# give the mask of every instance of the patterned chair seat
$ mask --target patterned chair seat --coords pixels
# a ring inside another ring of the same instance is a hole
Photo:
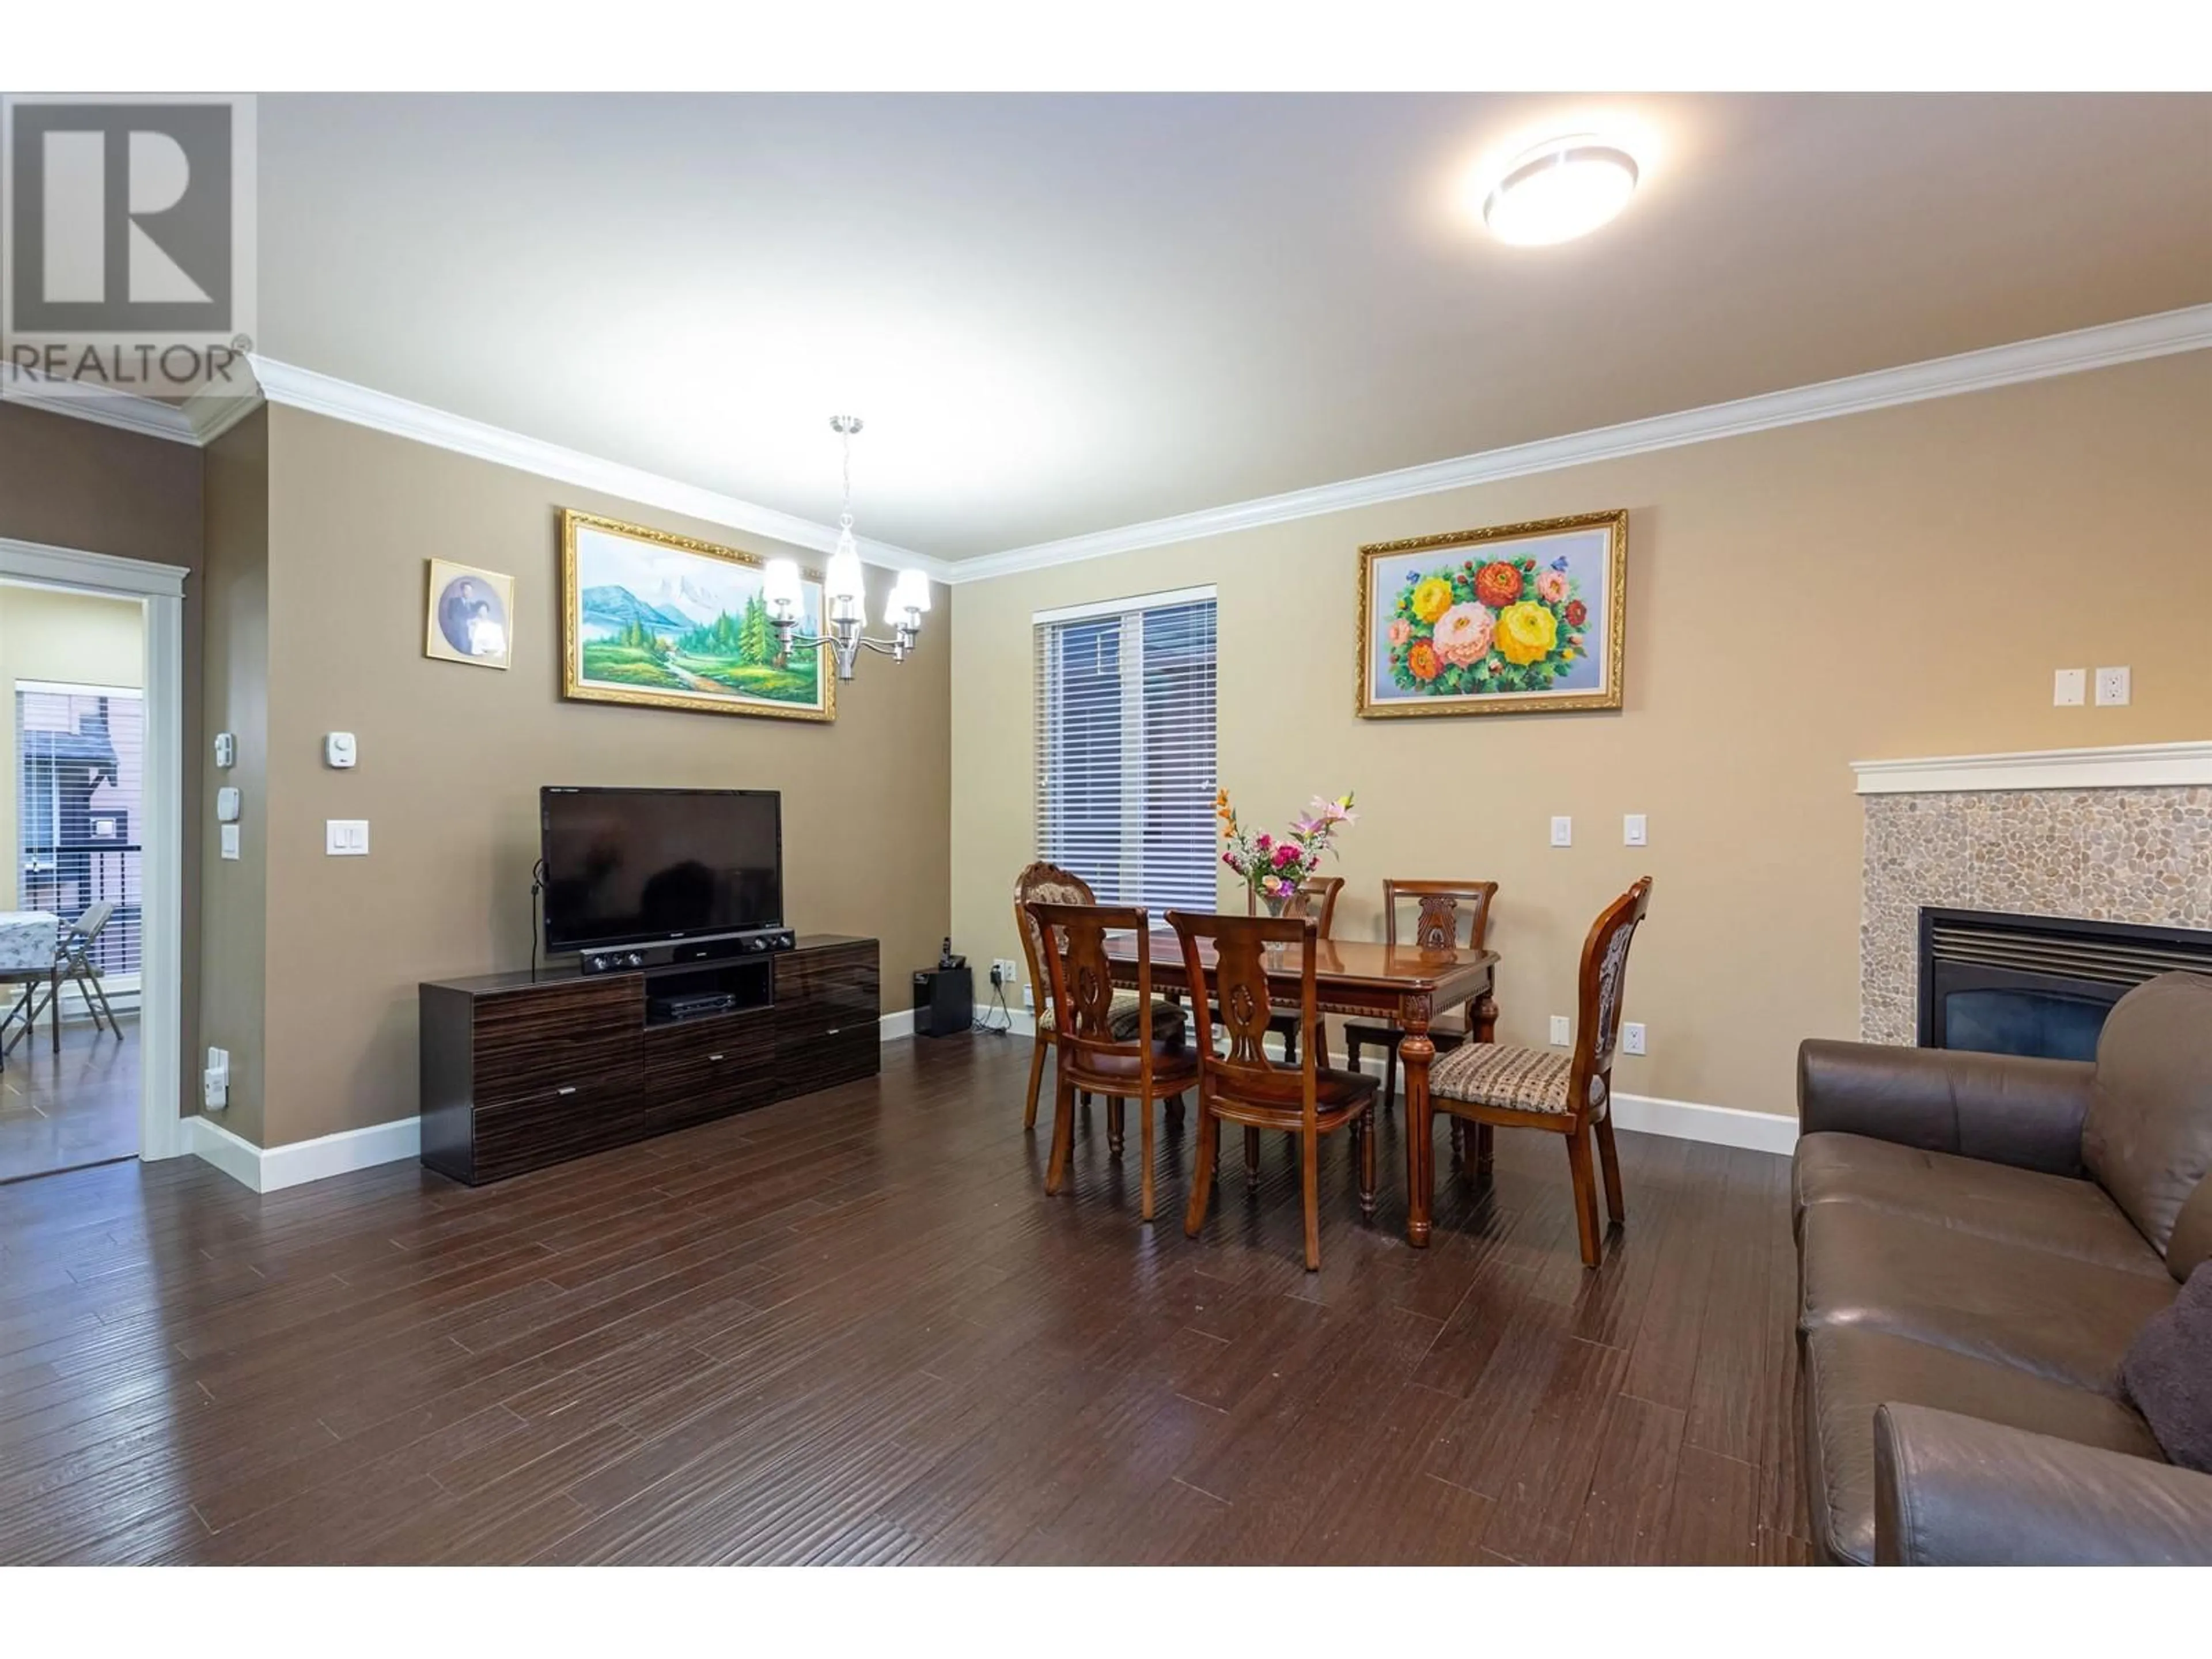
[[[1487,1043],[1466,1043],[1437,1058],[1430,1073],[1431,1094],[1501,1109],[1565,1115],[1574,1056],[1571,1053]]]
[[[1113,996],[1109,1016],[1109,1031],[1113,1039],[1121,1042],[1136,1042],[1140,1031],[1140,1002],[1133,992],[1115,992]],[[1184,1031],[1185,1012],[1182,1007],[1157,999],[1153,1000],[1152,1030],[1155,1043],[1180,1042]],[[1054,1029],[1054,1011],[1048,1006],[1036,1015],[1036,1029],[1048,1032]]]

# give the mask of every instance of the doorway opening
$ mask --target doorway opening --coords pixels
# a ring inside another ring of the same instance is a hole
[[[178,1094],[180,835],[181,571],[4,541],[0,544],[0,1183],[135,1156],[168,1157],[185,1149]]]

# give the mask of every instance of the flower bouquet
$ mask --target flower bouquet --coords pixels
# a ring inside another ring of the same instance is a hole
[[[1540,568],[1535,559],[1524,557],[1409,572],[1388,622],[1389,665],[1392,681],[1403,690],[1439,696],[1547,690],[1587,654],[1588,606],[1564,556]]]
[[[1249,836],[1240,826],[1225,789],[1217,793],[1215,809],[1224,845],[1221,861],[1243,880],[1271,915],[1282,915],[1331,848],[1335,830],[1356,821],[1352,793],[1334,799],[1316,796],[1305,814],[1294,822],[1288,835],[1279,839],[1265,831]]]

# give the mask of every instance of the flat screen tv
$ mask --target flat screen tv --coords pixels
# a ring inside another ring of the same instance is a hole
[[[780,793],[772,791],[644,789],[546,787],[540,791],[545,945],[549,952],[574,951],[726,933],[783,924]]]

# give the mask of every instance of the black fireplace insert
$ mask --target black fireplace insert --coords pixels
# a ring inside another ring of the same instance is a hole
[[[2212,933],[2179,928],[1924,907],[1919,911],[1918,1041],[1919,1046],[2066,1059],[2092,1059],[2110,1006],[2136,985],[2162,973],[2179,970],[2212,974]]]

